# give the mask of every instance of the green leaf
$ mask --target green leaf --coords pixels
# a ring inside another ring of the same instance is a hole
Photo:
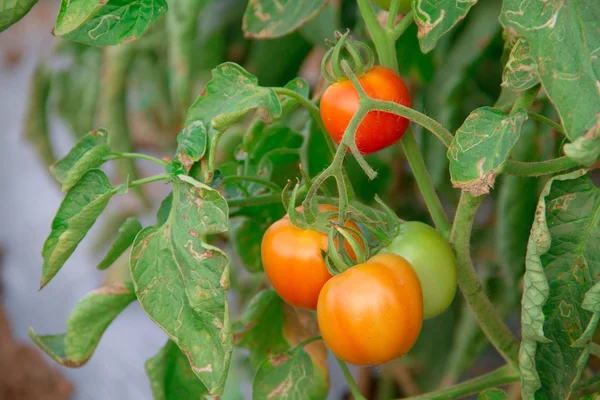
[[[488,193],[493,186],[497,175],[508,158],[511,150],[519,137],[522,123],[527,119],[527,110],[520,110],[516,113],[508,116],[500,111],[490,107],[482,107],[472,112],[457,132],[446,154],[450,162],[450,173],[453,186],[464,190],[476,196]]]
[[[0,0],[0,33],[6,29],[19,20],[24,17],[37,2],[37,0]]]
[[[246,270],[252,273],[262,272],[263,268],[261,258],[261,246],[262,238],[268,226],[255,218],[243,218],[235,225],[231,227],[230,235],[235,252],[241,260],[242,264]]]
[[[291,81],[287,83],[284,87],[293,91],[297,93],[303,97],[309,100],[310,91],[310,87],[308,83],[305,79],[301,78],[296,78]],[[282,106],[282,116],[288,113],[298,106],[299,102],[295,99],[291,97],[287,96],[282,96],[280,101]]]
[[[207,146],[208,135],[205,125],[200,121],[194,121],[183,129],[177,136],[177,141],[178,145],[174,156],[183,164],[186,172],[189,172],[193,164],[198,161],[204,156]]]
[[[108,144],[108,132],[103,129],[98,129],[87,134],[81,138],[68,154],[50,167],[50,171],[55,178],[62,184],[62,191],[65,192],[72,188],[87,171],[98,167],[104,163],[104,158],[110,151]]]
[[[258,86],[258,80],[238,65],[229,61],[220,65],[212,71],[212,78],[206,85],[205,90],[189,109],[186,124],[189,125],[196,121],[202,122],[207,128],[219,131],[223,131],[236,122],[248,112],[253,109],[262,108],[266,109],[272,117],[278,117],[281,113],[281,105],[277,96],[272,89]]]
[[[600,141],[598,133],[600,126],[600,98],[599,94],[600,80],[600,62],[598,62],[598,50],[600,46],[600,9],[596,0],[573,0],[566,2],[547,2],[539,0],[523,2],[522,0],[505,0],[499,21],[507,28],[515,31],[530,44],[530,54],[537,66],[537,72],[545,91],[556,107],[568,137],[573,143],[565,146],[565,153],[575,161],[590,166],[600,154]]]
[[[334,32],[343,30],[341,25],[340,14],[341,3],[328,2],[324,8],[319,12],[315,18],[309,20],[299,28],[299,33],[308,41],[317,46],[323,46],[326,40],[335,41]]]
[[[304,345],[299,345],[286,352],[272,357],[262,362],[257,371],[253,381],[252,392],[252,399],[256,400],[269,399],[273,398],[291,400],[322,399],[326,397],[327,390],[317,390],[313,365],[310,356],[304,349]]]
[[[192,369],[214,397],[222,394],[231,357],[232,345],[231,327],[226,292],[229,287],[229,261],[221,250],[204,242],[203,236],[226,232],[228,224],[228,205],[218,192],[187,177],[185,182],[180,180],[173,181],[173,194],[170,212],[167,219],[162,225],[148,227],[139,232],[135,240],[130,258],[131,273],[140,305],[155,323],[168,334],[190,361]]]
[[[145,368],[151,383],[151,387],[154,400],[196,400],[204,398],[209,392],[192,370],[189,362],[187,358],[172,340],[169,340],[163,348],[153,357],[145,362]]]
[[[111,266],[132,244],[138,232],[142,229],[142,224],[135,218],[129,217],[119,229],[119,233],[117,237],[102,260],[97,267],[99,269],[105,269]]]
[[[292,32],[311,19],[317,16],[318,12],[326,5],[326,0],[286,0],[275,2],[268,0],[251,0],[249,3],[244,15],[242,28],[246,37],[249,38],[260,39],[280,37]]]
[[[48,101],[50,90],[50,73],[46,65],[42,63],[36,67],[33,75],[27,101],[24,134],[26,138],[33,145],[44,165],[48,166],[56,161],[52,143],[49,136],[48,115]]]
[[[89,293],[79,301],[68,318],[66,324],[67,332],[59,335],[37,335],[33,328],[29,328],[29,336],[45,353],[61,365],[74,368],[83,366],[92,356],[104,332],[112,322],[136,297],[130,284],[117,283],[96,290]]]
[[[511,51],[503,73],[503,79],[502,86],[506,87],[512,90],[518,91],[522,91],[533,87],[539,83],[539,79],[535,62],[530,54],[530,45],[525,39],[518,39]]]
[[[91,0],[63,0],[57,18],[53,34],[67,39],[91,45],[100,46],[114,45],[135,40],[145,33],[147,29],[167,11],[167,3],[163,0],[105,0],[101,1]]]
[[[510,398],[509,397],[506,392],[500,389],[494,388],[492,389],[488,389],[480,393],[478,397],[478,400],[507,400]]]
[[[426,53],[432,50],[435,46],[440,37],[446,33],[455,25],[466,16],[470,9],[478,0],[440,0],[433,2],[426,0],[414,0],[412,5],[414,13],[414,18],[418,28],[418,35],[420,42],[421,50]]]
[[[168,220],[170,212],[172,207],[173,194],[172,192],[164,198],[157,212],[157,222],[155,226],[160,227]]]
[[[600,275],[600,265],[597,258],[600,235],[600,191],[586,175],[586,171],[582,170],[552,178],[547,184],[540,198],[529,240],[525,276],[525,287],[522,302],[522,339],[520,359],[521,386],[524,399],[568,398],[586,363],[589,355],[588,343],[598,321],[598,304],[600,300],[600,285],[594,285]]]
[[[62,202],[52,223],[52,229],[43,246],[42,255],[44,259],[41,284],[42,288],[53,278],[73,252],[103,211],[111,198],[121,187],[112,187],[104,171],[97,169],[87,171],[76,184],[68,192]]]

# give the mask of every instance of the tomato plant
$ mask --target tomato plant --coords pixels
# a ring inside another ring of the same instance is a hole
[[[40,288],[49,285],[91,235],[105,282],[79,302],[67,320],[64,334],[28,334],[39,347],[62,366],[81,367],[102,347],[101,336],[129,304],[136,303],[169,339],[145,365],[151,385],[141,389],[156,399],[243,398],[327,398],[331,379],[328,350],[336,356],[353,398],[457,398],[485,390],[480,397],[508,397],[495,387],[512,384],[511,393],[524,399],[570,399],[595,394],[600,377],[591,355],[600,355],[594,336],[600,317],[599,251],[600,245],[600,191],[597,186],[600,149],[600,97],[598,93],[600,33],[597,0],[384,1],[268,0],[131,0],[87,2],[62,0],[53,31],[55,44],[33,73],[25,119],[25,134],[64,196],[54,218],[42,250]],[[36,1],[0,2],[0,32],[22,18]],[[64,154],[54,145],[57,125],[72,133],[73,148]],[[388,363],[374,370],[359,369],[360,388],[345,362],[366,366]],[[491,346],[500,357],[485,359]]]
[[[423,322],[423,297],[419,280],[411,265],[402,257],[391,254],[381,254],[373,257],[364,263],[354,266],[329,280],[319,295],[317,312],[320,330],[326,344],[336,356],[347,362],[358,365],[378,365],[400,357],[408,352],[417,340]]]
[[[401,224],[398,234],[384,250],[401,256],[408,260],[416,272],[422,285],[424,300],[424,318],[431,318],[439,315],[449,307],[454,297],[457,286],[457,276],[455,256],[447,241],[434,229],[427,225],[420,222],[413,221]]]
[[[323,94],[320,106],[321,117],[327,131],[334,141],[339,144],[352,118],[359,108],[359,95],[351,82],[347,80],[335,83],[327,88]],[[390,146],[400,139],[408,127],[408,120],[391,113],[372,111],[366,115],[356,131],[355,141],[360,153],[369,154]],[[404,82],[398,75],[388,68],[375,66],[358,78],[361,86],[368,96],[378,100],[391,101],[410,107],[410,96]]]

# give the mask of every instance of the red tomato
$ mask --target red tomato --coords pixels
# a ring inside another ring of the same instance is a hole
[[[324,284],[332,277],[328,270],[321,254],[321,250],[326,250],[328,246],[328,234],[313,230],[304,230],[293,226],[287,215],[268,228],[262,240],[261,247],[261,254],[264,270],[274,289],[284,301],[294,306],[307,309],[315,310],[319,294]],[[328,205],[319,205],[319,211],[334,211],[338,208]],[[349,255],[354,257],[354,253],[346,241],[345,248]],[[345,226],[358,230],[357,225],[350,221]]]
[[[417,339],[421,329],[423,320],[423,299],[420,282],[415,272],[406,259],[393,254],[378,254],[362,264],[355,266],[332,278],[324,285],[318,300],[317,313],[319,325],[323,339],[327,345],[336,356],[349,363],[364,366],[381,364],[402,356],[412,348]]]
[[[359,95],[350,81],[342,81],[334,84],[327,88],[322,97],[320,105],[320,111],[326,130],[335,142],[339,144],[350,121],[359,108]],[[378,151],[395,143],[402,137],[408,126],[409,121],[405,118],[386,112],[370,111],[360,124],[356,133],[355,140],[357,147],[361,153],[368,154]],[[376,66],[359,78],[359,82],[367,95],[375,99],[395,102],[408,107],[410,106],[410,95],[402,79],[390,69],[380,66]]]

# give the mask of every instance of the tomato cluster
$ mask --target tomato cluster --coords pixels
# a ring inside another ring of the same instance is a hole
[[[330,274],[321,254],[322,250],[327,250],[327,234],[318,231],[294,227],[287,216],[270,226],[263,238],[261,247],[264,270],[273,287],[283,300],[294,306],[317,311],[318,322],[323,339],[334,354],[345,361],[358,365],[377,365],[402,356],[412,348],[421,330],[423,319],[438,315],[449,306],[456,290],[456,268],[452,251],[447,243],[437,231],[427,225],[416,222],[403,223],[398,235],[383,252],[335,276]],[[319,211],[335,211],[336,207],[321,205]],[[350,220],[345,226],[358,230],[358,226]],[[350,257],[355,256],[349,245],[346,249]]]

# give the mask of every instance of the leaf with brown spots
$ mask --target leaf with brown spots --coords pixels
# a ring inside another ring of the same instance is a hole
[[[168,215],[161,225],[144,228],[137,236],[131,252],[130,267],[137,297],[143,309],[158,326],[164,330],[190,362],[191,368],[213,396],[220,396],[223,391],[232,352],[232,337],[226,293],[229,287],[229,260],[221,250],[204,242],[206,235],[221,233],[228,228],[228,204],[217,191],[188,177],[185,181],[178,179],[173,182],[173,192]]]
[[[589,343],[600,318],[600,309],[598,305],[600,297],[600,259],[598,250],[600,246],[600,189],[594,185],[584,170],[556,177],[549,181],[541,195],[536,212],[536,216],[530,235],[527,254],[524,293],[522,303],[522,342],[520,354],[521,384],[524,399],[545,398],[568,398],[577,382],[589,356]]]
[[[327,0],[250,0],[244,15],[242,28],[246,37],[257,39],[274,38],[282,36],[294,31],[317,15],[326,4]]]

